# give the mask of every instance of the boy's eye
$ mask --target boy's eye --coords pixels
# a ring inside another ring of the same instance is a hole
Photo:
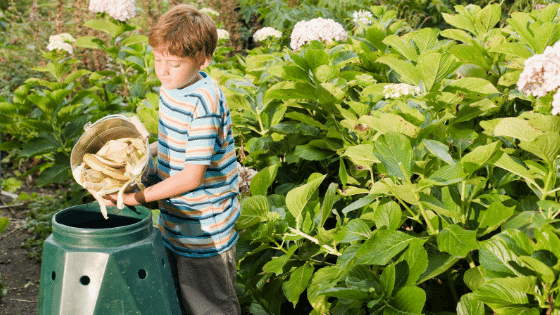
[[[179,67],[181,65],[177,63],[171,63],[171,66],[175,68]]]

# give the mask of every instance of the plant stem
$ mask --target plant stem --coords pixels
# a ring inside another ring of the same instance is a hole
[[[451,274],[450,270],[449,269],[445,272],[446,274],[451,293],[455,303],[459,303],[459,299],[457,293]]]
[[[436,235],[437,233],[430,221],[424,208],[421,202],[419,200],[419,205],[418,203],[421,213],[421,214],[426,222],[426,224],[429,230],[429,234],[432,235]],[[417,199],[419,199],[419,198],[416,192],[414,193],[417,195]]]
[[[470,252],[468,252],[466,257],[465,257],[468,262],[470,267],[472,268],[476,268],[476,266]]]
[[[290,227],[288,227],[289,230],[294,233],[305,238],[322,247],[330,254],[338,256],[343,255],[335,249],[329,246],[325,245],[321,245],[319,241],[315,238],[304,233],[296,229],[294,229]]]

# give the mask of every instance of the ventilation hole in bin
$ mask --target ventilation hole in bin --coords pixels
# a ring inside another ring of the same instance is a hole
[[[145,279],[147,277],[147,273],[146,270],[142,269],[141,268],[138,272],[138,275],[140,279]]]
[[[51,279],[54,281],[56,278],[56,273],[53,271],[51,274]]]
[[[80,281],[81,284],[84,285],[84,286],[89,284],[90,282],[90,278],[87,276],[82,276],[79,281]]]
[[[162,259],[162,266],[165,267],[165,261],[166,260]]]

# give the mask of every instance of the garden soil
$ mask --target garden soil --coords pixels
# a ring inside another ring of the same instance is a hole
[[[28,211],[24,207],[2,208],[2,216],[9,218],[11,222],[7,229],[0,236],[0,275],[2,284],[8,289],[7,294],[0,298],[0,315],[26,315],[37,314],[39,286],[41,263],[36,259],[27,257],[30,251],[22,247],[22,242],[34,235],[26,232],[23,227],[25,220]],[[4,205],[10,202],[11,198],[0,195],[0,205]]]

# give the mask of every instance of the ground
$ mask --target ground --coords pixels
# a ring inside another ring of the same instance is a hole
[[[11,222],[6,231],[0,234],[0,271],[2,284],[8,289],[7,294],[0,298],[0,315],[28,315],[37,313],[40,272],[41,266],[40,262],[35,259],[28,258],[28,250],[21,246],[22,242],[32,236],[22,228],[27,212],[26,207],[18,207],[4,208],[4,205],[11,200],[2,195],[0,198],[0,206],[2,206],[2,216],[8,217]]]

